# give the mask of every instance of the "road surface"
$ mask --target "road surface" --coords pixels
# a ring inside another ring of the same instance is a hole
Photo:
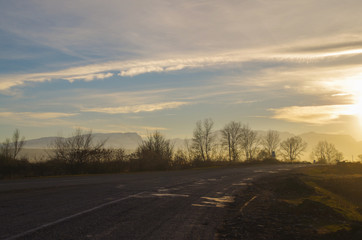
[[[233,201],[233,193],[244,190],[247,184],[262,176],[288,170],[297,166],[288,165],[274,166],[259,166],[176,171],[106,175],[45,178],[0,181],[0,239],[148,239],[213,239],[226,211],[226,205]]]

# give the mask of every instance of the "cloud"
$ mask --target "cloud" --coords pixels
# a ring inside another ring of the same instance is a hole
[[[163,67],[159,66],[142,66],[142,65],[138,67],[134,67],[127,70],[121,71],[119,74],[119,76],[134,76],[146,73],[157,72],[162,72],[166,70]]]
[[[337,41],[333,40],[334,41],[331,41],[327,39],[323,39],[323,43],[319,42],[319,44],[305,42],[299,46],[294,46],[293,49],[288,49],[288,51],[301,52],[322,52],[341,51],[351,49],[361,49],[362,47],[362,41],[359,36],[354,36],[348,35],[350,36],[343,36],[339,37]],[[351,41],[350,39],[357,39]]]
[[[51,112],[0,112],[0,116],[6,118],[22,120],[30,118],[32,119],[36,119],[45,120],[50,119],[65,118],[75,116],[78,114],[74,113],[69,113]]]
[[[42,127],[40,128],[45,128],[48,126],[56,127],[58,128],[62,126],[71,127],[75,125],[74,119],[70,117],[75,117],[79,114],[75,113],[71,113],[51,112],[17,112],[1,111],[0,116],[2,122],[17,127],[21,126],[27,128],[32,127],[37,128]]]
[[[341,57],[345,56],[358,55],[362,53],[362,48],[358,48],[360,49],[354,49],[338,51],[325,52],[311,53],[300,53],[280,54],[276,54],[274,57],[283,61],[287,60],[291,61],[304,62],[310,62],[319,61],[322,59],[335,57],[333,58]]]
[[[160,110],[176,108],[185,105],[190,104],[186,102],[166,102],[164,103],[147,104],[117,107],[96,108],[86,108],[82,109],[82,112],[94,112],[110,114],[122,114],[128,113],[149,112],[158,111]]]
[[[84,109],[103,108],[106,106],[114,107],[125,106],[131,106],[147,104],[154,103],[158,103],[165,102],[165,99],[170,99],[169,102],[179,102],[181,98],[177,96],[178,90],[177,88],[153,89],[149,90],[127,91],[120,91],[117,87],[111,91],[104,91],[97,89],[81,89],[80,91],[76,90],[67,98],[62,102],[66,102],[67,105],[72,105],[76,108]]]
[[[98,79],[103,79],[111,77],[115,74],[111,73],[97,73],[95,74],[82,75],[71,77],[65,77],[64,79],[68,80],[68,81],[72,82],[76,80],[92,81]]]
[[[153,59],[168,58],[175,56],[195,54],[211,56],[217,52],[252,49],[263,49],[275,46],[287,46],[298,38],[302,41],[310,39],[332,39],[334,35],[351,34],[361,32],[362,20],[359,16],[361,2],[357,0],[347,0],[343,3],[336,1],[322,0],[317,2],[308,0],[288,2],[279,0],[273,1],[219,1],[215,0],[205,1],[169,1],[156,0],[152,1],[140,0],[136,2],[111,0],[104,4],[96,0],[87,0],[87,7],[82,0],[73,0],[71,4],[60,1],[41,1],[29,0],[20,5],[11,1],[2,4],[0,11],[0,29],[11,33],[17,36],[32,47],[32,45],[47,47],[77,58],[69,65],[78,65],[85,62],[104,61],[104,59],[144,59],[148,57]],[[359,40],[349,38],[349,45],[357,48]],[[335,47],[340,48],[340,45],[330,45],[329,49]],[[317,45],[322,46],[324,42],[320,40]]]
[[[5,91],[16,86],[22,85],[28,82],[39,82],[50,81],[54,79],[64,79],[72,82],[76,80],[90,81],[98,79],[104,79],[114,76],[114,72],[119,71],[118,76],[125,77],[130,77],[147,73],[154,73],[176,71],[187,69],[195,69],[233,67],[237,64],[260,61],[258,62],[291,63],[297,63],[322,61],[327,58],[336,58],[345,56],[362,55],[362,49],[352,49],[340,51],[335,51],[318,53],[314,52],[313,53],[283,52],[285,50],[274,48],[267,48],[265,49],[237,50],[202,56],[190,55],[186,57],[173,58],[169,58],[158,60],[117,61],[94,64],[70,68],[58,71],[26,74],[12,74],[0,75],[0,91]]]
[[[267,110],[274,112],[272,118],[277,119],[281,119],[286,120],[292,122],[297,122],[313,124],[321,125],[322,124],[327,124],[332,122],[338,119],[342,116],[349,115],[355,115],[355,106],[351,105],[325,105],[323,106],[292,106],[276,109],[271,108]]]

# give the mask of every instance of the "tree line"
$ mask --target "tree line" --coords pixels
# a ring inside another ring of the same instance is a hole
[[[185,141],[185,147],[176,150],[172,142],[159,132],[155,131],[142,141],[134,152],[128,153],[121,146],[117,149],[111,149],[105,148],[106,141],[100,142],[94,142],[92,131],[87,132],[77,129],[70,138],[59,137],[51,145],[48,160],[39,162],[30,162],[25,158],[18,159],[19,153],[24,146],[24,137],[21,138],[19,130],[15,130],[11,139],[7,138],[0,146],[0,178],[23,176],[37,176],[98,173],[116,173],[128,171],[135,171],[181,169],[197,167],[232,164],[293,162],[298,161],[306,149],[307,143],[299,136],[290,137],[281,142],[278,131],[268,130],[265,136],[261,136],[247,125],[239,122],[231,121],[218,131],[214,130],[214,123],[212,119],[208,118],[196,122],[192,139]],[[336,149],[334,145],[325,141],[321,141],[314,148],[311,157],[318,163],[333,163],[343,160],[343,155]]]

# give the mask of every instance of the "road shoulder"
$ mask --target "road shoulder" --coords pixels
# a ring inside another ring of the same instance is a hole
[[[335,194],[323,188],[315,174],[311,174],[311,172],[298,169],[293,171],[270,175],[260,179],[248,186],[246,190],[241,191],[236,194],[234,203],[229,205],[229,210],[222,226],[219,227],[218,232],[217,239],[223,239],[227,240],[234,239],[278,239],[282,240],[297,239],[360,239],[362,232],[362,217],[357,206]]]

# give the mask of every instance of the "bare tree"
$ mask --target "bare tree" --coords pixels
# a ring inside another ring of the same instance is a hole
[[[248,125],[244,125],[241,130],[241,135],[240,139],[241,147],[245,154],[246,160],[251,160],[256,158],[257,151],[260,144],[260,139],[257,134],[257,132],[251,129]]]
[[[302,138],[298,136],[294,136],[287,139],[280,144],[280,147],[283,155],[285,159],[287,159],[291,161],[293,161],[300,157],[305,150],[307,146],[307,143],[303,141],[303,139]]]
[[[224,127],[221,132],[222,132],[222,144],[228,147],[228,154],[229,160],[230,162],[239,160],[239,148],[242,131],[241,123],[232,121],[226,125]]]
[[[331,163],[343,160],[343,154],[338,151],[332,143],[328,143],[327,141],[320,141],[315,147],[313,150],[312,154],[315,159],[320,163],[325,163],[323,164],[330,163]]]
[[[0,152],[3,156],[14,159],[16,159],[16,158],[21,150],[22,150],[25,143],[25,139],[24,137],[20,138],[20,132],[17,128],[14,132],[11,140],[8,138],[4,141],[2,145],[1,144]]]
[[[278,132],[273,130],[269,130],[266,135],[267,136],[263,137],[261,142],[264,148],[264,150],[269,158],[273,157],[273,153],[274,151],[274,155],[279,147],[280,141],[279,133]]]
[[[211,160],[210,158],[210,154],[214,144],[215,140],[214,134],[213,131],[213,123],[212,119],[208,118],[210,119],[206,119],[202,122],[203,121],[198,121],[196,124],[196,128],[194,129],[192,142],[193,140],[193,148],[197,154],[201,157],[203,161],[207,161]]]
[[[188,168],[190,165],[190,161],[188,161],[188,157],[186,152],[184,150],[180,149],[178,149],[175,154],[173,158],[172,167],[178,169]]]
[[[12,146],[11,141],[9,138],[5,138],[7,139],[0,145],[0,153],[3,157],[10,158],[11,158],[11,144]]]
[[[85,133],[80,129],[76,129],[72,137],[66,138],[59,137],[52,143],[51,147],[54,149],[53,154],[55,155],[55,159],[59,160],[63,162],[68,166],[71,173],[75,173],[82,172],[85,165],[93,160],[97,160],[104,151],[103,147],[106,141],[101,142],[94,144],[93,139],[92,131]]]
[[[194,159],[195,155],[194,150],[192,145],[192,141],[189,139],[184,139],[184,142],[186,154],[188,161],[190,162]]]

